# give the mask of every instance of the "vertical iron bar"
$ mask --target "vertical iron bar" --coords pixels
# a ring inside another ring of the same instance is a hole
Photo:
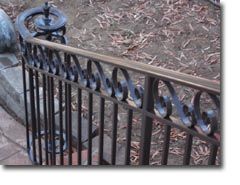
[[[113,120],[112,135],[112,146],[111,150],[112,148],[111,155],[111,164],[114,165],[115,165],[116,161],[116,146],[117,142],[116,144],[117,140],[116,142],[117,138],[117,130],[118,114],[118,105],[119,104],[115,103],[113,105]]]
[[[49,95],[49,116],[50,126],[49,124],[50,132],[49,130],[50,135],[51,155],[51,165],[56,165],[56,155],[55,138],[55,122],[54,99],[54,84],[53,77],[48,77]],[[52,51],[53,50],[47,49],[47,53],[48,59],[51,63],[52,61],[53,54]],[[51,38],[51,36],[48,37]]]
[[[27,89],[26,80],[26,76],[25,61],[23,57],[22,58],[22,70],[23,82],[24,98],[25,115],[26,131],[27,147],[28,154],[30,152],[29,133],[29,127],[28,112],[27,97]]]
[[[52,157],[52,164],[55,165],[56,165],[56,150],[55,135],[55,117],[54,112],[55,114],[54,108],[55,110],[54,103],[54,82],[52,77],[50,77],[50,93],[51,99],[50,97],[51,101],[51,141]]]
[[[42,74],[43,80],[43,105],[44,121],[44,134],[45,150],[45,155],[46,165],[49,165],[48,150],[49,152],[48,147],[48,126],[47,111],[47,104],[46,89],[46,78],[45,74]]]
[[[35,110],[34,91],[33,70],[29,68],[29,84],[30,96],[31,112],[32,129],[32,140],[33,156],[33,161],[36,165],[37,162],[36,157],[36,148],[35,144],[36,134],[36,121]]]
[[[191,152],[192,148],[193,136],[189,133],[187,133],[186,141],[185,146],[185,148],[183,160],[183,165],[188,165],[190,164]]]
[[[219,147],[213,144],[211,144],[210,149],[210,154],[208,162],[208,165],[215,165],[216,159],[218,148]]]
[[[78,126],[77,130],[78,134],[77,146],[78,156],[78,165],[81,165],[82,155],[81,156],[82,148],[82,114],[81,116],[82,112],[82,90],[80,89],[78,89]]]
[[[41,136],[41,130],[40,115],[40,103],[39,88],[39,76],[37,71],[35,71],[35,84],[36,94],[36,98],[37,114],[37,132],[38,138],[37,136],[38,140],[38,150],[39,152],[38,151],[39,159],[39,164],[42,165],[42,151]]]
[[[104,143],[104,122],[105,106],[105,100],[104,98],[100,98],[100,117],[99,132],[99,157],[98,164],[101,165],[103,164],[103,151],[104,145],[103,147]]]
[[[68,84],[66,83],[64,83],[65,93],[65,127],[66,137],[67,147],[68,145],[68,136],[69,138],[68,133],[68,100],[67,95],[68,89],[67,91],[68,87],[67,89]]]
[[[161,164],[163,165],[167,165],[168,157],[169,150],[170,136],[171,130],[171,126],[167,125],[164,125],[164,131],[165,129],[164,138],[163,150]]]
[[[51,108],[52,110],[51,101],[52,101],[51,98],[51,81],[49,76],[47,76],[47,93],[48,109],[48,135],[49,141],[48,143],[50,155],[50,162],[51,166],[53,164],[52,151],[52,145],[51,147],[52,141],[52,120],[51,116],[52,118],[51,110],[52,112]]]
[[[143,113],[142,118],[141,134],[140,149],[140,164],[143,165],[147,165],[149,164],[149,160],[151,144],[152,127],[153,119],[145,115],[147,114]],[[146,112],[153,112],[154,108],[154,104],[152,88],[153,86],[154,78],[147,76],[145,78],[145,85],[144,89],[145,89],[144,95],[143,106],[143,111]]]
[[[68,165],[72,165],[72,122],[71,107],[71,86],[69,83],[67,86],[67,100],[68,98],[67,102],[68,106],[67,110],[68,118],[68,131],[67,129],[68,133]]]
[[[62,99],[62,81],[59,81],[59,85],[58,83],[59,87],[59,136],[60,134],[59,140],[59,144],[60,160],[60,165],[63,165],[64,164],[63,151],[63,114],[62,110],[63,112]]]
[[[130,108],[128,111],[128,120],[127,124],[126,137],[126,146],[125,161],[125,165],[130,165],[130,160],[131,144],[131,138],[132,128],[132,124],[133,112]]]
[[[93,98],[93,94],[91,93],[89,93],[88,106],[88,165],[91,165],[92,163],[92,112],[93,112],[92,108]]]
[[[65,108],[66,106],[65,111],[65,126],[66,136],[66,140],[68,148],[68,152],[70,147],[69,144],[69,137],[72,137],[70,136],[69,135],[69,112],[68,114],[69,108],[69,99],[68,94],[69,96],[68,92],[69,90],[68,85],[65,81],[64,87],[65,85]],[[70,56],[66,53],[64,53],[64,63],[68,69],[69,65],[70,67]],[[69,156],[70,154],[69,152],[68,156],[68,164],[71,163],[69,159],[70,158],[72,157]],[[71,102],[70,103],[71,105]]]
[[[68,106],[68,85],[65,81],[64,85],[65,93],[65,128],[66,138],[67,148],[69,148],[68,143],[68,136],[69,138],[68,133],[68,115],[69,117],[68,110],[69,109]],[[69,67],[70,65],[70,59],[68,55],[66,54],[68,53],[64,53],[64,65],[65,63],[66,67]]]

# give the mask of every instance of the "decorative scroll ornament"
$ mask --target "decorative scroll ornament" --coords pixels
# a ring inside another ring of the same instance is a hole
[[[65,55],[71,63],[63,63],[60,56],[59,52],[54,50],[45,50],[40,46],[33,46],[33,50],[32,52],[31,47],[26,45],[25,51],[26,49],[25,57],[27,58],[28,64],[47,71],[55,75],[59,75],[68,80],[79,83],[84,86],[90,88],[95,91],[105,91],[108,95],[116,98],[120,101],[125,101],[129,100],[133,101],[136,107],[140,108],[142,107],[144,92],[143,87],[134,85],[128,72],[124,69],[115,67],[112,72],[111,78],[107,77],[104,73],[103,69],[99,62],[90,60],[87,61],[87,68],[85,69],[81,68],[81,63],[75,55]],[[216,131],[218,127],[218,125],[215,111],[211,110],[201,112],[200,107],[200,101],[202,92],[200,91],[195,94],[191,105],[186,105],[181,102],[171,82],[158,79],[155,79],[153,86],[153,95],[155,108],[161,118],[168,118],[172,116],[173,104],[176,109],[179,117],[181,121],[185,126],[190,128],[197,125],[201,130],[202,133],[209,135]],[[158,95],[159,89],[158,85],[161,80],[168,89],[170,96]],[[220,102],[217,96],[218,95],[208,94],[218,109],[220,106]],[[120,71],[124,78],[118,81],[118,71]],[[93,72],[93,64],[96,68],[96,72]]]
[[[21,36],[24,39],[30,36],[35,37],[46,36],[44,37],[48,40],[59,40],[62,44],[66,44],[67,41],[65,36],[66,30],[65,25],[67,21],[65,14],[61,11],[53,7],[52,7],[46,2],[43,7],[38,7],[27,10],[22,13],[17,17],[16,21],[16,25]],[[33,19],[34,16],[34,22],[35,30],[31,32],[29,30],[24,23],[30,19]]]
[[[67,80],[80,84],[95,91],[102,92],[121,101],[127,102],[132,101],[138,109],[143,107],[143,99],[145,91],[142,86],[134,84],[127,70],[122,68],[116,67],[113,68],[112,74],[108,75],[105,74],[102,66],[99,61],[91,60],[89,59],[85,62],[87,63],[86,68],[82,68],[82,63],[76,55],[64,53],[46,48],[39,45],[32,45],[24,41],[24,38],[29,34],[33,36],[40,36],[45,35],[47,40],[52,40],[56,39],[62,43],[66,43],[65,32],[65,28],[66,18],[62,12],[45,4],[44,8],[38,8],[32,9],[21,14],[17,20],[17,24],[20,29],[21,38],[20,39],[22,54],[28,64],[48,72],[52,74],[60,76]],[[197,126],[202,133],[209,135],[215,132],[218,127],[218,123],[215,112],[220,110],[208,110],[201,112],[200,103],[202,91],[200,91],[195,94],[190,105],[186,105],[181,102],[171,82],[161,79],[156,78],[152,87],[153,91],[154,107],[160,117],[168,120],[173,115],[173,109],[175,107],[182,124],[189,128]],[[35,20],[35,24],[39,31],[34,33],[30,33],[24,24],[26,20],[36,15],[40,16]],[[169,92],[169,96],[159,95],[159,82],[161,81],[165,85]],[[218,109],[220,106],[220,102],[218,96],[214,94],[208,94]],[[58,17],[56,19],[52,19],[50,15]],[[119,76],[121,73],[121,79]]]
[[[180,119],[185,126],[190,127],[196,125],[200,128],[202,133],[209,135],[216,131],[217,129],[217,125],[218,125],[215,111],[211,110],[206,111],[201,113],[200,108],[200,98],[202,93],[201,91],[197,92],[193,98],[193,104],[188,105],[188,106],[183,104],[179,99],[175,90],[170,82],[166,81],[162,81],[166,86],[171,96],[172,97],[164,96],[159,96],[158,93],[159,89],[158,87],[159,81],[160,80],[156,79],[153,86],[153,93],[155,105],[155,107],[162,118],[167,118],[171,116],[172,112],[172,104],[175,106]],[[209,94],[215,105],[219,108],[220,106],[220,102],[217,96],[212,94]]]

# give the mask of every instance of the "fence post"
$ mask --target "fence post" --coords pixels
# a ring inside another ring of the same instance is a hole
[[[154,77],[146,76],[145,79],[144,91],[143,108],[142,124],[141,128],[141,132],[140,151],[140,165],[148,165],[149,163],[149,157],[150,155],[151,143],[152,127],[153,119],[147,116],[146,113],[147,112],[152,112],[154,109],[153,90]]]

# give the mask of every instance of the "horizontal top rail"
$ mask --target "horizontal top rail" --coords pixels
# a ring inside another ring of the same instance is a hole
[[[35,38],[30,36],[25,38],[26,41],[33,44],[44,46],[49,48],[66,52],[70,54],[76,54],[88,58],[92,60],[99,61],[104,63],[113,65],[121,68],[125,68],[141,73],[155,77],[161,78],[163,80],[170,81],[197,89],[211,93],[215,94],[220,95],[220,82],[206,79],[186,74],[171,70],[153,66],[126,59],[123,59],[116,57],[109,56],[89,51],[69,46],[61,44],[51,42],[46,40]]]

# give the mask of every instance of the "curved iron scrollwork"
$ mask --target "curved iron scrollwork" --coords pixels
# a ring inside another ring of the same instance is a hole
[[[87,68],[83,69],[76,55],[71,54],[69,57],[73,62],[72,64],[64,64],[58,51],[52,50],[52,55],[51,59],[47,57],[47,51],[40,46],[34,46],[33,48],[34,52],[28,51],[27,60],[29,64],[49,72],[55,75],[59,75],[68,80],[80,83],[84,86],[96,91],[104,90],[109,96],[114,97],[120,101],[124,101],[128,100],[133,101],[136,107],[141,108],[143,104],[144,88],[141,86],[136,86],[133,82],[127,70],[115,67],[112,72],[111,78],[106,76],[100,62],[89,60],[87,62]],[[181,102],[171,82],[159,79],[155,79],[153,86],[153,94],[155,109],[161,118],[169,118],[172,114],[173,107],[175,107],[181,121],[185,126],[190,128],[197,125],[201,130],[202,133],[209,135],[217,130],[217,120],[215,110],[208,110],[201,113],[200,103],[202,91],[198,91],[194,96],[190,105],[186,105]],[[158,94],[159,89],[158,85],[161,80],[168,89],[170,96],[164,96]],[[210,97],[219,111],[220,103],[218,96],[213,94],[209,94]],[[118,81],[118,71],[121,71],[124,79]],[[94,64],[97,71],[93,73],[92,65]]]
[[[191,127],[195,125],[199,126],[199,127],[203,133],[209,135],[216,131],[217,129],[217,120],[215,111],[211,110],[209,110],[206,112],[201,113],[200,106],[200,99],[202,92],[203,91],[199,91],[194,95],[192,103],[193,101],[193,103],[187,106],[180,101],[175,90],[170,82],[166,81],[162,81],[166,86],[171,96],[171,98],[168,96],[158,96],[158,85],[159,81],[160,80],[156,79],[154,85],[154,92],[155,106],[160,115],[164,118],[168,118],[172,113],[172,106],[173,104],[176,108],[177,112],[183,124],[188,127]],[[220,103],[219,99],[217,95],[209,94],[209,95],[215,104],[219,112]]]
[[[59,147],[60,143],[60,133],[59,131],[55,131],[55,138],[54,138],[56,142],[55,153],[58,154],[60,153],[60,145]],[[33,158],[34,158],[33,155],[34,155],[33,152],[33,142],[31,138],[30,139],[30,149],[29,154],[30,160],[34,161]],[[66,151],[68,146],[67,147],[66,135],[64,132],[62,136],[63,142],[63,151]],[[47,146],[48,150],[48,152],[50,155],[53,151],[53,149],[51,143],[49,142]],[[39,137],[37,134],[36,139],[39,138],[44,139],[44,138],[46,135],[44,131],[42,131],[41,130],[40,135]],[[48,131],[47,133],[48,137],[50,134]],[[44,145],[43,147],[44,151],[46,149]],[[39,161],[35,162],[38,164],[39,164]]]
[[[68,57],[68,62],[62,61],[60,51],[53,50],[37,45],[32,45],[23,40],[29,36],[34,37],[45,36],[47,40],[52,40],[56,39],[65,44],[66,43],[66,39],[64,35],[66,31],[65,25],[66,23],[66,17],[63,13],[56,9],[51,7],[51,9],[47,3],[42,7],[34,8],[22,13],[17,19],[17,25],[21,36],[20,41],[23,55],[28,63],[28,64],[58,76],[62,76],[63,78],[80,84],[95,91],[103,91],[110,96],[115,98],[119,101],[127,102],[127,100],[134,102],[135,106],[140,109],[142,108],[144,103],[143,101],[144,93],[147,89],[144,90],[143,86],[134,84],[127,70],[121,67],[114,66],[111,77],[108,77],[104,72],[101,62],[89,59],[87,61],[86,70],[81,65],[81,63],[76,55],[68,53],[63,53],[64,57]],[[219,95],[206,92],[210,97],[217,108],[217,110],[208,110],[202,112],[200,106],[201,96],[204,90],[198,91],[194,96],[191,105],[186,105],[181,102],[171,82],[156,77],[152,87],[153,91],[152,96],[154,100],[154,108],[155,110],[161,118],[169,119],[173,114],[173,108],[175,108],[182,123],[187,127],[191,128],[197,125],[200,129],[200,132],[208,135],[212,134],[217,130],[218,125],[215,111],[219,111],[220,104]],[[25,21],[36,15],[40,16],[34,22],[38,31],[31,33],[25,25]],[[159,83],[161,80],[169,92],[169,96],[159,95]],[[121,80],[117,78],[120,72],[123,78]],[[51,15],[56,17],[55,19],[51,18]],[[92,70],[95,65],[96,71]]]
[[[52,41],[60,41],[60,43],[65,44],[68,42],[65,36],[66,30],[65,26],[67,19],[63,12],[51,6],[46,2],[43,7],[38,7],[27,10],[22,13],[18,16],[16,21],[16,25],[21,36],[19,37],[22,55],[24,57],[28,64],[44,70],[48,72],[56,75],[60,74],[62,68],[61,63],[62,65],[61,58],[58,52],[54,51],[52,52],[52,56],[49,56],[48,49],[40,46],[33,46],[27,42],[26,43],[26,38],[33,37],[43,37],[47,40]],[[41,139],[51,133],[45,133],[45,131],[41,129],[40,135],[36,135],[35,141],[30,140],[29,156],[32,161],[39,163],[39,161],[34,161],[33,152],[33,144],[36,140]],[[66,135],[67,134],[63,133],[63,150],[65,151],[67,147]],[[26,26],[30,20],[34,20],[34,28],[30,31],[28,27]],[[53,149],[51,141],[48,141],[47,148],[48,153],[52,153]],[[59,131],[55,131],[56,140],[58,140],[60,135]],[[59,147],[55,147],[55,153],[59,153],[60,151]],[[52,59],[48,58],[51,57]]]
[[[67,19],[64,13],[56,8],[52,7],[46,2],[44,6],[42,7],[38,7],[27,10],[22,13],[17,17],[16,21],[16,25],[20,34],[23,39],[25,39],[29,37],[36,37],[45,36],[46,39],[51,41],[55,39],[60,41],[62,44],[66,44],[66,37],[64,36],[66,32],[66,29],[65,24],[66,26]],[[32,19],[35,17],[34,26],[34,30],[30,31],[28,27],[26,26],[26,22]]]

